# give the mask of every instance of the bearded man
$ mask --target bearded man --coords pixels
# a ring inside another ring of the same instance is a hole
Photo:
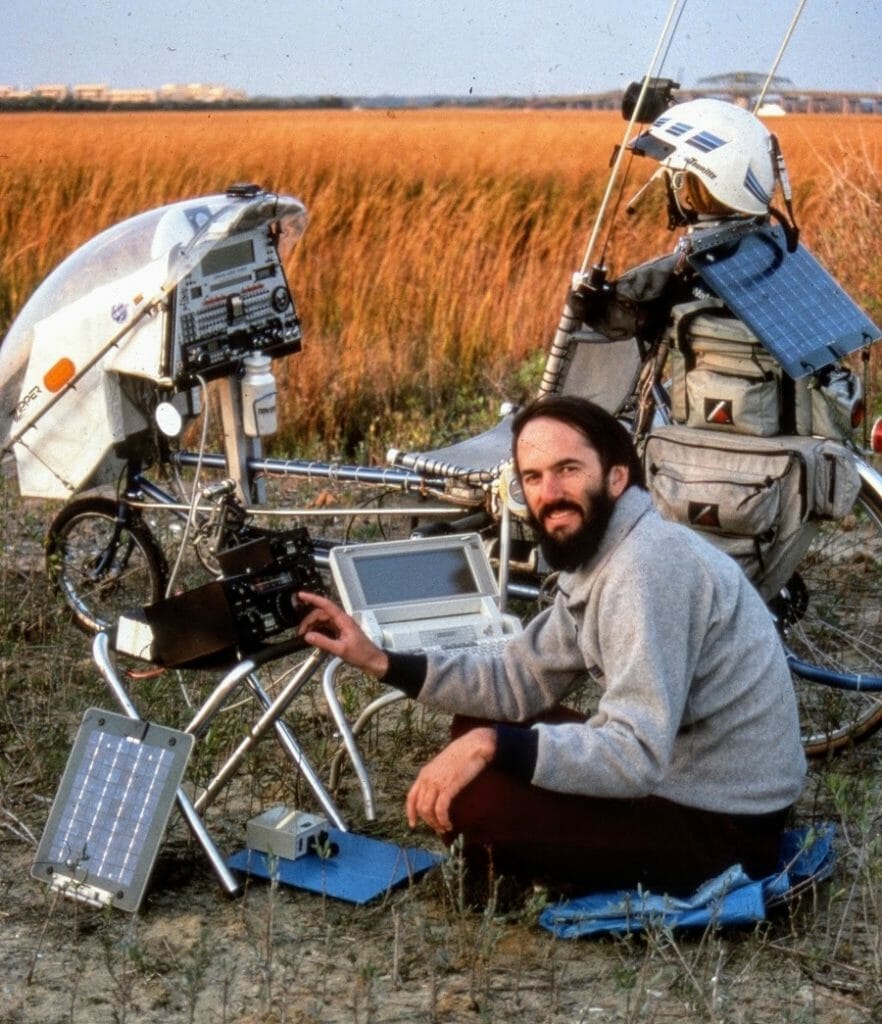
[[[369,641],[355,622],[329,600],[305,593],[298,597],[313,606],[299,628],[306,640],[433,708],[455,715],[451,742],[417,774],[405,804],[410,827],[423,820],[449,842],[460,835],[468,862],[482,866],[489,860],[497,874],[563,887],[590,890],[638,885],[681,896],[737,862],[756,879],[774,872],[785,821],[804,784],[805,768],[790,672],[770,613],[734,561],[687,528],[663,520],[653,508],[630,436],[616,420],[596,405],[572,396],[547,396],[522,409],[513,422],[513,454],[532,522],[549,565],[561,571],[555,601],[508,642],[502,654],[386,652]],[[561,704],[576,686],[588,682],[599,688],[597,710],[588,718]]]

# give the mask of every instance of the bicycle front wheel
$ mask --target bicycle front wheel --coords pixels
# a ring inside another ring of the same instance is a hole
[[[71,611],[75,623],[86,632],[93,633],[112,628],[122,611],[153,603],[163,596],[167,578],[166,561],[160,548],[146,525],[137,518],[127,522],[119,522],[117,502],[101,497],[85,497],[74,500],[62,508],[51,524],[46,541],[47,568],[51,579]]]
[[[811,668],[814,681],[794,673],[804,748],[810,757],[841,750],[868,737],[882,727],[882,691],[860,690],[861,686],[882,687],[882,492],[865,479],[852,511],[842,519],[823,524],[793,577],[772,605],[781,618],[785,643],[796,659]],[[815,680],[826,675],[837,678],[838,686],[829,686]]]

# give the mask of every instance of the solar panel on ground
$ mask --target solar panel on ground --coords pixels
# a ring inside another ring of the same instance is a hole
[[[190,734],[92,708],[86,712],[60,784],[31,870],[33,876],[61,890],[63,894],[98,906],[112,904],[119,909],[137,911],[194,741]]]

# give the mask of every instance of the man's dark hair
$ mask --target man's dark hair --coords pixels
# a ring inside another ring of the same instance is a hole
[[[547,395],[535,400],[518,411],[512,423],[513,439],[512,443],[516,461],[517,442],[525,426],[531,421],[540,417],[553,419],[562,422],[579,431],[598,454],[604,474],[608,473],[612,466],[619,465],[626,467],[629,472],[629,485],[646,489],[644,470],[634,446],[631,434],[615,417],[596,404],[578,396],[568,395]]]

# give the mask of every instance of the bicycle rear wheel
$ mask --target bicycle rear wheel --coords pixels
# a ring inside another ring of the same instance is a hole
[[[50,577],[71,611],[75,623],[86,632],[93,633],[112,628],[122,611],[156,602],[163,596],[167,577],[167,567],[163,553],[146,525],[138,517],[122,524],[118,520],[118,505],[113,499],[101,497],[83,497],[64,506],[50,525],[46,542],[47,567]]]
[[[865,480],[851,513],[840,520],[823,524],[796,572],[771,607],[780,617],[785,643],[796,659],[807,664],[819,678],[826,672],[838,675],[839,687],[829,686],[794,674],[794,679],[800,711],[803,745],[808,756],[819,756],[843,749],[872,735],[882,726],[882,692],[860,691],[859,685],[882,685],[882,493]]]

